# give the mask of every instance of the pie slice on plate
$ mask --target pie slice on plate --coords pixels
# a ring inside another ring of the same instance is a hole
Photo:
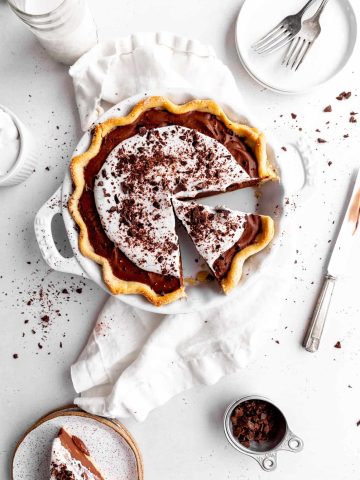
[[[83,441],[79,438],[69,433],[62,427],[57,436],[53,442],[52,449],[50,469],[50,480],[105,480],[91,457],[89,452]]]
[[[74,190],[69,203],[69,209],[80,230],[79,247],[82,254],[101,265],[104,282],[113,294],[142,294],[155,305],[167,304],[185,295],[179,244],[175,228],[175,219],[171,200],[192,199],[247,187],[277,178],[267,159],[265,137],[256,129],[230,121],[217,104],[211,100],[195,100],[183,105],[177,105],[162,97],[151,97],[139,102],[127,116],[114,118],[95,126],[91,145],[85,153],[73,158],[70,168],[74,185]]]
[[[273,220],[267,216],[249,214],[222,207],[211,207],[192,202],[185,202],[174,199],[172,201],[175,213],[178,218],[186,229],[197,250],[206,262],[226,294],[239,283],[242,273],[243,265],[246,259],[265,248],[273,238],[274,232]]]

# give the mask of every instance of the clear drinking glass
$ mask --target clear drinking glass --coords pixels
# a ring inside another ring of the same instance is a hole
[[[31,30],[50,55],[57,61],[69,65],[73,64],[79,57],[97,43],[97,32],[95,23],[90,11],[86,0],[8,0],[8,4],[14,12]]]

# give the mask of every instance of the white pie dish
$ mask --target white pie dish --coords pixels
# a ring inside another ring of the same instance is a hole
[[[268,214],[274,217],[276,233],[271,246],[247,261],[244,268],[243,279],[230,295],[225,295],[215,282],[201,284],[187,287],[187,298],[157,308],[140,295],[117,295],[116,297],[128,304],[146,310],[165,314],[188,313],[221,305],[230,299],[246,293],[247,289],[251,287],[264,269],[269,267],[278,246],[278,236],[282,229],[284,199],[291,195],[288,179],[287,185],[282,182],[270,182],[261,187],[261,197],[256,199],[254,189],[250,188],[202,199],[201,202],[211,205],[225,204],[227,207],[255,213]],[[92,280],[105,290],[110,293],[103,281],[100,266],[81,254],[78,247],[78,231],[67,207],[68,201],[72,191],[72,182],[68,169],[62,185],[40,210],[35,218],[35,232],[44,260],[55,270],[81,275]],[[175,89],[168,91],[154,91],[132,97],[121,102],[106,112],[98,121],[102,122],[111,117],[126,115],[143,96],[164,95],[176,103],[183,103],[194,98],[208,98],[197,91]],[[62,213],[69,240],[74,253],[73,258],[65,258],[57,251],[51,231],[51,220],[56,213]],[[194,277],[201,263],[195,263],[194,259],[197,255],[190,241],[180,232],[180,239],[184,271],[184,277]],[[250,117],[240,105],[230,107],[213,97],[230,117],[243,123],[261,128],[258,122]],[[270,160],[278,169],[280,176],[284,161],[284,153],[269,132],[265,132],[268,140],[268,153]],[[300,146],[306,176],[302,192],[306,198],[313,183],[313,172],[309,150]],[[74,154],[82,153],[88,148],[91,136],[88,131],[80,140]],[[290,161],[287,155],[286,162]],[[289,179],[289,175],[283,177]]]

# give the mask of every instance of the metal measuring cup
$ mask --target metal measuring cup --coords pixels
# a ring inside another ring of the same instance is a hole
[[[230,404],[226,410],[224,417],[224,428],[225,434],[230,444],[238,451],[255,459],[264,471],[272,471],[276,469],[277,465],[277,451],[284,450],[296,453],[302,450],[304,444],[302,440],[290,430],[286,419],[282,411],[267,398],[260,396],[255,395],[244,397]],[[269,441],[261,444],[252,441],[249,448],[243,446],[233,434],[232,424],[230,419],[232,413],[237,406],[248,400],[261,400],[271,405],[278,413],[279,424],[275,437]]]

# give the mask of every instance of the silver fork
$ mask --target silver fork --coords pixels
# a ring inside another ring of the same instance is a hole
[[[297,71],[311,47],[321,32],[320,17],[325,7],[329,0],[323,0],[320,6],[314,15],[303,23],[301,30],[298,36],[292,40],[287,51],[284,56],[282,63],[285,67],[295,71]]]
[[[266,54],[271,53],[286,45],[288,43],[300,32],[302,24],[302,18],[304,14],[308,9],[313,4],[315,0],[309,0],[297,14],[291,15],[286,17],[268,33],[254,44],[252,46],[257,53],[262,54]]]

